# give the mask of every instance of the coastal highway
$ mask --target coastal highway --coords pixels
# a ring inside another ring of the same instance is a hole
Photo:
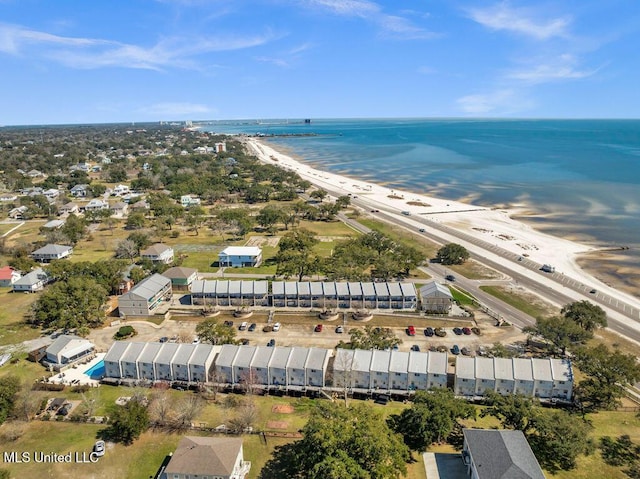
[[[376,217],[384,221],[422,235],[439,244],[456,242],[464,246],[473,254],[473,258],[480,263],[510,277],[514,282],[556,305],[561,306],[579,300],[586,299],[600,306],[607,311],[609,328],[619,334],[640,344],[640,308],[597,289],[593,294],[594,286],[585,284],[560,272],[546,273],[541,271],[542,265],[492,244],[455,229],[416,215],[408,216],[400,214],[396,211],[382,209],[376,204]],[[534,324],[535,319],[518,311],[479,289],[475,284],[461,281],[460,285],[474,294],[487,306],[511,319],[513,323],[522,326]],[[364,199],[352,199],[352,204],[368,211],[372,208]],[[355,229],[362,231],[362,226],[356,221],[342,218]],[[330,191],[323,185],[331,195],[339,196],[344,193],[338,190]],[[419,228],[424,228],[424,232],[418,233]]]

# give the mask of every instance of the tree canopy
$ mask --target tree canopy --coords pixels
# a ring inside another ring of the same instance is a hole
[[[341,343],[337,346],[352,349],[361,349],[365,350],[374,349],[383,350],[391,348],[402,343],[402,340],[396,336],[394,332],[389,328],[373,327],[368,325],[363,328],[354,328],[349,330],[350,338],[350,343]]]
[[[231,344],[235,344],[236,331],[233,327],[222,324],[219,324],[215,318],[208,318],[196,325],[196,333],[202,342],[204,342],[216,345]]]
[[[454,243],[450,243],[445,245],[438,250],[436,254],[436,258],[441,264],[448,265],[452,265],[461,264],[468,260],[470,256],[469,252],[462,246],[458,244]]]
[[[390,479],[399,478],[406,474],[406,463],[410,457],[409,451],[403,442],[401,436],[391,431],[378,411],[365,404],[357,403],[348,408],[335,403],[322,402],[317,404],[308,421],[302,430],[303,438],[293,443],[282,446],[278,446],[260,474],[260,479],[279,479],[285,477],[291,479],[324,479],[331,478]]]
[[[146,406],[143,402],[134,397],[123,406],[114,406],[111,413],[111,425],[108,431],[110,438],[128,445],[132,443],[136,439],[148,428],[150,423],[148,410]]]
[[[601,327],[607,327],[607,318],[606,313],[601,307],[586,300],[571,303],[566,305],[562,308],[561,313],[564,317],[573,321],[586,331],[592,332]]]
[[[445,388],[429,391],[417,391],[411,407],[403,410],[400,414],[391,415],[387,421],[392,430],[402,434],[405,444],[414,451],[422,451],[435,442],[439,442],[445,439],[450,435],[457,423],[458,419],[464,419],[473,416],[474,408],[465,400],[456,398],[451,390]]]

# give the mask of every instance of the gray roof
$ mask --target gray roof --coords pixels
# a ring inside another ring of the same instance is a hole
[[[431,351],[427,354],[429,355],[428,364],[428,373],[433,374],[441,374],[439,375],[447,374],[448,362],[448,357],[447,353],[443,352],[431,352]]]
[[[351,296],[351,297],[362,296],[362,288],[361,283],[357,282],[350,282],[346,284],[348,284],[349,292]]]
[[[309,348],[294,347],[292,350],[288,360],[287,367],[293,369],[304,369],[309,352]]]
[[[242,281],[229,281],[229,287],[228,294],[231,295],[236,296],[240,296],[241,292],[241,285]]]
[[[285,294],[288,296],[296,296],[297,294],[297,282],[291,281],[286,281],[284,285]]]
[[[323,283],[324,295],[326,296],[335,297],[337,293],[336,287],[336,283],[334,282],[325,282]]]
[[[104,361],[109,362],[119,362],[122,356],[131,343],[122,341],[115,341],[109,349],[104,358]]]
[[[59,335],[54,341],[51,345],[47,347],[46,351],[48,354],[57,355],[62,351],[68,347],[71,343],[76,342],[79,344],[83,342],[87,342],[87,346],[93,346],[93,343],[85,339],[78,336],[72,335]]]
[[[474,358],[475,362],[476,378],[483,379],[495,379],[494,367],[494,363],[493,358],[479,357]]]
[[[334,370],[339,371],[346,371],[351,370],[354,363],[355,350],[339,348],[336,351],[335,359],[333,365]],[[368,370],[368,364],[367,367]]]
[[[216,294],[218,295],[225,294],[229,294],[229,280],[218,280],[216,284]]]
[[[233,362],[233,366],[236,367],[249,368],[252,362],[252,359],[255,353],[257,348],[254,346],[241,346],[238,351]]]
[[[282,281],[276,281],[272,282],[272,293],[275,295],[283,296],[284,294],[284,282]]]
[[[141,256],[159,256],[164,252],[173,248],[165,244],[159,243],[155,243],[157,244],[152,245],[140,253]]]
[[[389,289],[389,293],[391,297],[401,297],[403,296],[402,291],[400,287],[400,283],[387,283],[388,289]]]
[[[310,291],[312,295],[317,296],[321,296],[324,294],[323,289],[323,283],[321,282],[311,282],[310,285]]]
[[[301,295],[308,296],[311,294],[310,287],[310,283],[308,282],[300,282],[297,284],[298,288],[298,295]]]
[[[173,474],[209,476],[215,476],[230,477],[233,472],[236,460],[242,448],[242,438],[198,437],[185,436],[180,441],[165,470],[167,477],[173,477]]]
[[[240,291],[243,296],[246,295],[253,295],[254,293],[254,281],[252,281],[242,280],[240,286]]]
[[[514,380],[513,369],[513,363],[512,359],[508,358],[494,358],[494,371],[496,379],[507,380]]]
[[[412,351],[409,353],[408,372],[418,374],[427,374],[428,363],[430,355],[429,353]]]
[[[542,359],[534,358],[531,359],[532,363],[533,375],[534,380],[539,381],[546,381],[550,382],[553,381],[553,378],[551,370],[551,364],[549,359]]]
[[[163,343],[163,347],[157,355],[155,360],[156,364],[170,364],[174,356],[178,349],[179,344],[175,343]]]
[[[362,283],[361,284],[362,288],[362,292],[365,297],[372,297],[376,295],[376,292],[374,287],[374,283],[370,282],[364,282]]]
[[[62,254],[71,250],[73,250],[71,246],[62,245],[54,244],[49,244],[45,246],[36,250],[32,254],[33,256],[40,255],[57,255]]]
[[[176,353],[172,359],[172,363],[174,364],[187,365],[195,349],[195,344],[181,344]]]
[[[330,351],[326,349],[316,348],[310,348],[309,351],[305,366],[306,369],[321,370],[323,369],[330,354]]]
[[[350,296],[349,287],[348,289],[348,284],[343,282],[336,282],[335,285],[338,296]]]
[[[520,358],[513,358],[513,365],[514,379],[521,380],[532,381],[533,377],[532,364],[530,359]]]
[[[270,368],[274,368],[285,369],[287,365],[290,353],[291,355],[292,348],[288,347],[275,347],[269,365]]]
[[[409,352],[395,351],[395,350],[391,352],[391,357],[389,365],[389,371],[393,372],[408,373],[409,356]]]
[[[216,350],[216,346],[208,344],[197,344],[193,353],[189,360],[189,364],[193,364],[202,365],[207,361],[210,356],[214,354]]]
[[[559,381],[573,381],[573,375],[572,368],[570,360],[566,359],[550,359],[553,379]]]
[[[436,297],[443,297],[447,298],[452,299],[452,295],[448,287],[439,283],[433,281],[427,284],[426,284],[419,289],[421,298]]]
[[[253,356],[251,364],[251,368],[268,368],[270,360],[275,348],[263,346],[259,346]]]
[[[389,296],[389,292],[388,285],[385,281],[385,283],[374,283],[374,286],[375,292],[378,297],[382,297]]]
[[[477,472],[479,479],[544,479],[545,477],[522,431],[516,430],[491,430],[463,429],[464,437]]]
[[[268,281],[255,281],[254,284],[254,295],[259,296],[263,296],[267,294],[268,292]]]
[[[132,342],[130,346],[122,356],[121,359],[122,362],[135,363],[138,357],[143,350],[147,343],[141,342]]]
[[[404,297],[407,298],[415,298],[416,296],[416,292],[415,287],[413,283],[400,283],[400,287]]]
[[[358,371],[369,372],[373,353],[371,350],[355,350],[354,357],[351,370]]]
[[[172,267],[163,272],[162,275],[171,279],[189,279],[192,275],[197,273],[197,270],[193,268],[183,267]]]
[[[226,344],[222,346],[221,350],[216,359],[216,366],[221,366],[232,367],[234,359],[239,350],[239,346]]]
[[[475,379],[475,363],[474,358],[461,356],[456,356],[456,362],[455,369],[457,377],[468,379]]]
[[[163,344],[161,343],[155,343],[149,342],[146,346],[143,351],[138,357],[137,362],[141,363],[152,364],[155,358],[159,352],[162,348]]]
[[[29,286],[33,285],[37,283],[47,276],[45,271],[41,268],[36,268],[36,269],[26,274],[13,283],[14,286]]]
[[[121,298],[126,297],[140,297],[147,300],[151,298],[167,286],[171,284],[171,280],[157,273],[146,278],[136,285],[127,293],[121,295]]]

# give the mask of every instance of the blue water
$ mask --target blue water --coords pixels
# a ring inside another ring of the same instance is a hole
[[[629,246],[630,250],[623,253],[627,266],[640,266],[640,120],[485,120],[463,119],[373,119],[369,120],[312,120],[311,124],[273,120],[260,124],[255,121],[237,122],[213,122],[204,129],[222,133],[313,134],[318,136],[273,137],[268,139],[274,147],[318,168],[395,188],[449,199],[496,207],[525,206],[529,214],[522,219],[549,233],[598,246]]]
[[[93,379],[98,379],[103,377],[105,371],[104,360],[103,359],[83,373]]]

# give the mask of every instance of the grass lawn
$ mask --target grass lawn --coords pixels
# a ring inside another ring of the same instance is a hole
[[[469,293],[461,289],[457,286],[448,286],[455,301],[460,305],[473,306],[475,298]]]
[[[478,280],[483,279],[498,279],[502,277],[502,275],[496,271],[480,264],[472,260],[459,265],[451,265],[446,267],[453,271],[465,277],[465,278]]]
[[[0,308],[0,345],[12,344],[35,338],[40,336],[40,330],[29,326],[24,323],[23,317],[31,305],[40,296],[37,294],[13,293],[9,288],[0,288],[0,304],[2,304],[2,308]]]
[[[480,286],[480,289],[488,293],[502,301],[533,317],[547,316],[552,314],[557,313],[556,309],[552,306],[546,303],[539,298],[531,295],[526,295],[515,292],[506,287],[498,286]]]

